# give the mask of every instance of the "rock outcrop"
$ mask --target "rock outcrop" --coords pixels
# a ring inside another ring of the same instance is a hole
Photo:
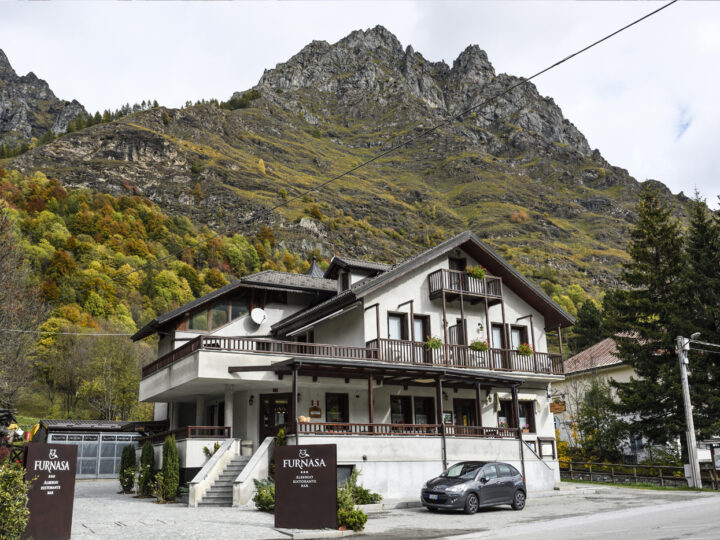
[[[87,113],[82,105],[75,100],[70,102],[58,99],[44,80],[40,79],[32,72],[24,76],[17,75],[4,52],[0,49],[0,145],[11,147],[30,142],[34,138],[38,138],[50,130],[56,134],[64,132],[69,122],[79,115]]]

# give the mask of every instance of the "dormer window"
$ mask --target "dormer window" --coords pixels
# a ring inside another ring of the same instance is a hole
[[[248,296],[243,294],[234,298],[221,300],[200,309],[190,314],[189,318],[178,326],[178,330],[209,331],[216,329],[227,324],[232,321],[244,316],[248,313]]]

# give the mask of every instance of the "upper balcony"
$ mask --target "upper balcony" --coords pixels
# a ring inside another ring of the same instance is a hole
[[[502,279],[498,277],[487,276],[482,279],[478,279],[462,271],[440,269],[428,275],[430,299],[440,298],[444,292],[447,299],[451,300],[461,295],[466,297],[472,304],[487,298],[491,305],[502,301]]]
[[[365,347],[283,341],[263,338],[237,337],[198,336],[179,348],[159,358],[142,369],[143,379],[199,350],[225,352],[236,352],[263,355],[275,355],[283,357],[305,357],[362,360],[397,364],[443,366],[455,368],[511,372],[522,372],[549,375],[563,375],[563,364],[561,355],[537,352],[528,356],[522,355],[515,350],[499,349],[490,349],[486,351],[475,351],[464,345],[444,344],[438,349],[428,349],[424,343],[401,340],[380,339],[367,342]]]

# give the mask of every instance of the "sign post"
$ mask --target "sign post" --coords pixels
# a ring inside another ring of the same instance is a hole
[[[74,445],[58,445],[39,443],[30,443],[24,446],[24,462],[26,470],[26,480],[31,482],[28,505],[30,516],[24,537],[36,540],[68,540],[71,534],[75,480],[78,447]]]
[[[337,528],[337,453],[336,445],[304,445],[275,447],[275,527],[282,528],[310,529]]]

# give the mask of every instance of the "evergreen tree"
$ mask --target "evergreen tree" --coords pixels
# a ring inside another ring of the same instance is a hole
[[[597,343],[606,337],[603,319],[603,313],[596,305],[594,301],[588,299],[583,303],[578,311],[577,321],[573,328],[573,335],[569,340],[569,344],[573,352],[577,353]]]
[[[687,266],[684,272],[682,302],[681,306],[684,313],[685,327],[679,334],[687,337],[696,331],[701,333],[700,339],[707,342],[720,343],[720,220],[717,215],[711,214],[704,201],[696,195],[690,206],[690,220],[686,243]],[[695,411],[695,426],[702,437],[716,436],[720,427],[720,399],[717,395],[717,382],[720,378],[720,356],[716,354],[690,351],[689,356],[690,365],[689,382]]]
[[[155,458],[153,445],[148,441],[143,444],[141,456],[140,469],[138,481],[138,490],[140,495],[145,496],[151,496],[153,488],[155,472]]]
[[[626,264],[621,275],[629,288],[612,291],[605,296],[606,320],[617,341],[619,357],[636,371],[637,376],[625,383],[612,382],[620,401],[620,412],[630,417],[630,432],[645,435],[651,442],[659,444],[671,443],[679,438],[684,443],[685,422],[675,345],[675,339],[684,325],[678,305],[681,294],[681,280],[685,265],[679,224],[672,217],[669,205],[662,202],[656,189],[646,185],[641,192],[636,210],[637,214],[628,248],[632,261]]]
[[[134,478],[136,467],[135,447],[132,445],[126,445],[122,451],[119,478],[122,489],[124,493],[131,493],[134,483]]]
[[[164,500],[175,500],[179,484],[179,461],[177,447],[174,434],[165,439],[163,446],[162,475],[164,482]]]

